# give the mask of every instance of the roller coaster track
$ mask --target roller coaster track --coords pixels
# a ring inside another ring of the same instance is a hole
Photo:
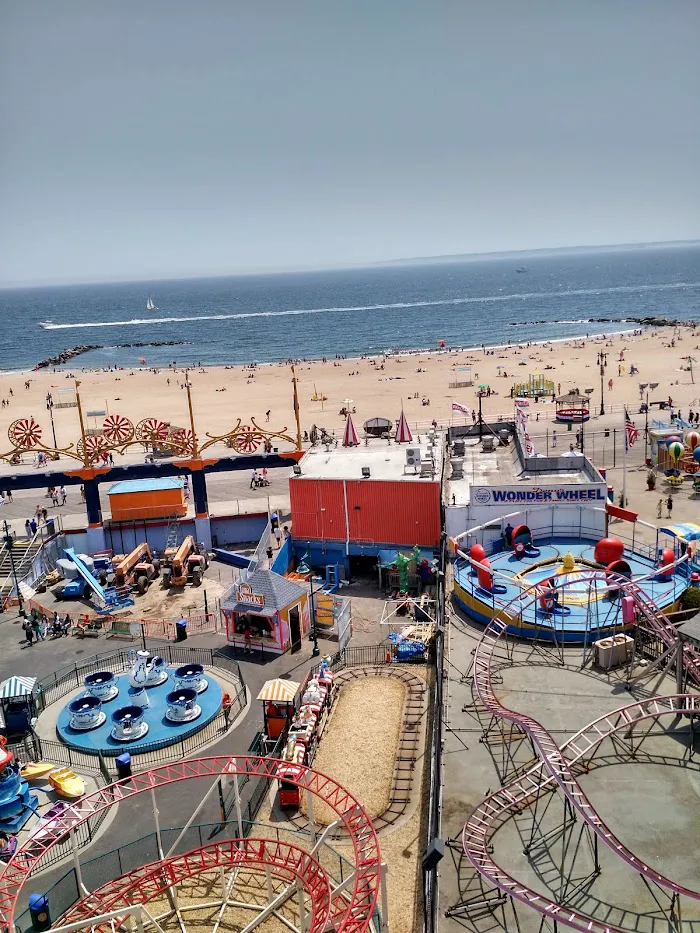
[[[42,838],[29,838],[17,850],[0,877],[0,931],[4,932],[14,928],[14,914],[23,888],[46,853],[72,830],[98,813],[134,796],[188,779],[248,776],[276,779],[279,763],[275,758],[219,756],[188,760],[151,769],[101,788],[77,801],[46,825]],[[358,801],[337,782],[317,771],[299,765],[285,775],[285,779],[325,802],[334,812],[348,836],[353,849],[355,869],[347,880],[345,897],[331,899],[330,923],[335,933],[364,933],[369,929],[379,893],[381,862],[378,840],[372,822]],[[308,862],[302,866],[307,877],[313,876],[319,903],[326,897],[316,884],[315,866]],[[300,877],[300,866],[292,847],[286,847],[296,875]],[[218,858],[226,850],[218,849],[210,852],[211,858]],[[209,857],[201,852],[192,855],[191,861]],[[250,861],[255,859],[254,846],[247,851]],[[281,860],[284,856],[283,848],[276,848]],[[321,933],[321,928],[313,927],[314,933]],[[101,906],[93,901],[93,907]]]
[[[489,851],[489,840],[499,825],[535,800],[543,791],[556,785],[585,824],[605,846],[646,879],[668,891],[672,897],[681,896],[700,902],[700,894],[666,877],[633,854],[613,833],[593,807],[575,777],[574,765],[606,739],[622,730],[631,730],[639,721],[664,717],[700,714],[700,696],[682,695],[651,699],[622,708],[589,724],[560,747],[545,728],[533,718],[509,709],[500,702],[493,688],[492,667],[501,638],[506,634],[511,618],[508,610],[518,603],[520,614],[526,608],[520,594],[500,612],[486,627],[474,654],[473,681],[477,699],[493,717],[504,720],[523,730],[540,756],[539,763],[489,796],[476,808],[463,828],[462,844],[465,855],[479,874],[506,895],[532,908],[545,917],[586,933],[624,933],[618,928],[584,914],[530,888],[499,867]],[[636,614],[670,649],[678,644],[678,635],[666,616],[657,610],[637,585],[622,577],[594,571],[584,577],[605,586],[613,586],[633,598]],[[689,675],[699,682],[700,662],[696,653],[692,650],[683,652],[683,663]],[[531,591],[532,602],[540,598],[537,591]]]

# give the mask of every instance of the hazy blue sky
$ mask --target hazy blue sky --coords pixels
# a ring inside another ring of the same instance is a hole
[[[698,92],[700,85],[700,0],[294,0],[0,0],[0,282],[174,276],[286,267],[311,267],[425,255],[601,243],[696,238],[700,236]]]

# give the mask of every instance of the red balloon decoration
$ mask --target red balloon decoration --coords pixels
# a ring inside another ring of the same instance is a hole
[[[594,560],[598,563],[606,566],[622,558],[624,551],[624,543],[618,539],[612,538],[604,538],[597,543],[594,550]]]

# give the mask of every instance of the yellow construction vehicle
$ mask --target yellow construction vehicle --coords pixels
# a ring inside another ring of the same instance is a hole
[[[112,564],[115,576],[115,586],[129,586],[141,595],[146,592],[150,584],[160,574],[160,562],[152,555],[149,545],[145,542],[140,544],[127,555],[115,555],[112,560]]]
[[[162,587],[167,588],[174,586],[183,586],[189,583],[194,586],[201,586],[204,572],[208,566],[207,554],[202,552],[191,535],[185,538],[177,549],[167,548],[164,554],[164,565],[162,573]]]

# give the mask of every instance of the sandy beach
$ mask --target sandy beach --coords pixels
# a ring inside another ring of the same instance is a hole
[[[648,329],[637,335],[628,334],[535,345],[514,346],[490,351],[435,351],[373,358],[299,362],[297,368],[302,432],[315,424],[340,433],[345,421],[339,410],[346,405],[355,409],[354,420],[358,431],[365,420],[375,416],[398,418],[402,404],[410,424],[422,426],[431,421],[460,423],[464,417],[451,411],[453,399],[470,408],[477,406],[477,385],[489,384],[492,395],[482,398],[485,417],[512,412],[511,387],[536,371],[554,382],[557,393],[592,388],[591,413],[599,412],[601,381],[597,357],[602,349],[608,354],[604,380],[605,403],[612,420],[620,420],[621,405],[629,405],[631,415],[639,411],[639,383],[658,382],[650,400],[672,399],[675,409],[697,408],[700,391],[700,367],[694,385],[684,357],[695,355],[700,360],[700,334],[692,329]],[[52,432],[46,408],[46,394],[51,391],[55,403],[77,376],[84,411],[101,410],[124,415],[135,421],[145,417],[156,417],[178,426],[189,426],[184,370],[121,369],[116,371],[82,370],[78,366],[67,371],[5,372],[0,379],[0,396],[6,403],[0,410],[0,433],[4,434],[15,419],[34,416],[43,427],[47,444]],[[189,370],[198,435],[221,434],[235,425],[239,417],[244,424],[254,417],[260,425],[294,434],[291,367],[285,364],[258,364],[254,369],[243,367],[207,367]],[[53,411],[59,447],[79,438],[77,411],[70,408]],[[538,404],[539,423],[553,421],[554,405]],[[100,428],[101,418],[87,418],[87,427]],[[471,382],[471,386],[452,388],[449,384]],[[639,372],[629,375],[632,364]]]

